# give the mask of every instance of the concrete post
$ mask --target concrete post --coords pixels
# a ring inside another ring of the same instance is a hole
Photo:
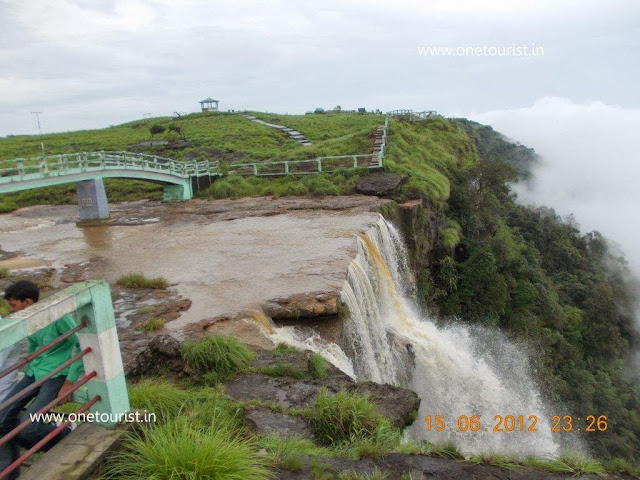
[[[101,178],[91,180],[76,182],[77,195],[80,212],[80,221],[109,219],[109,208],[103,181]]]

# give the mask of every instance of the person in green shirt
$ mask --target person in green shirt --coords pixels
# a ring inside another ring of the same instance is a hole
[[[81,374],[83,367],[82,360],[79,360],[49,379],[28,395],[0,411],[0,435],[6,434],[58,396],[64,396]],[[12,397],[72,358],[80,350],[77,334],[74,334],[31,361],[22,380],[18,382],[1,402]],[[56,424],[33,421],[19,434],[0,448],[0,472],[13,463],[20,455],[20,447],[31,448],[56,428]],[[28,354],[32,353],[47,345],[66,332],[76,327],[74,319],[70,315],[66,315],[28,337]],[[39,288],[31,281],[20,281],[7,288],[4,295],[9,304],[9,309],[12,314],[37,302],[39,298]],[[48,450],[71,432],[74,426],[68,426],[46,444],[43,450]],[[19,469],[15,469],[7,478],[12,480],[19,477]],[[24,413],[20,415],[21,410],[27,406]],[[63,400],[68,402],[69,396]]]

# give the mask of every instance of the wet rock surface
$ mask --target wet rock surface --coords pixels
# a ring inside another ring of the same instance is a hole
[[[263,407],[245,407],[244,412],[245,420],[248,427],[253,431],[259,434],[276,434],[280,436],[297,436],[309,440],[313,440],[313,432],[304,419],[278,412],[275,412],[270,409]]]
[[[359,460],[353,460],[338,458],[319,458],[308,456],[302,457],[304,465],[301,469],[295,472],[285,471],[279,471],[275,474],[279,480],[306,480],[312,478],[316,478],[312,472],[322,471],[328,476],[323,478],[332,478],[339,473],[347,471],[356,472],[361,475],[373,475],[376,471],[384,473],[387,480],[424,480],[428,479],[441,480],[565,480],[573,479],[595,480],[601,477],[593,475],[574,476],[563,474],[555,474],[531,468],[508,469],[487,465],[479,465],[465,461],[434,457],[423,455],[401,454],[390,454],[382,457],[376,461],[367,458]]]

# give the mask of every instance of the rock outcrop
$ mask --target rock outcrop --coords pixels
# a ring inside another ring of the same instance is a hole
[[[356,186],[356,191],[365,195],[386,196],[390,196],[399,192],[401,187],[405,184],[408,179],[408,176],[399,174],[382,172],[377,172],[372,174],[363,176],[358,179]]]
[[[337,291],[327,291],[325,292],[315,292],[296,294],[286,297],[280,297],[272,299],[262,305],[262,308],[267,315],[273,319],[295,319],[321,316],[334,315],[338,314],[338,299],[339,295]]]

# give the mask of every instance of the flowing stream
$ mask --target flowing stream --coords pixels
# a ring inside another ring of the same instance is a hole
[[[418,418],[408,432],[409,437],[416,440],[425,439],[435,443],[453,442],[464,453],[486,453],[497,452],[518,456],[534,455],[553,456],[559,454],[559,447],[552,437],[548,413],[530,375],[526,357],[519,348],[502,337],[499,332],[461,327],[438,327],[427,314],[421,314],[411,299],[415,286],[407,264],[405,247],[396,229],[381,218],[367,233],[358,237],[358,254],[351,263],[341,296],[350,310],[350,317],[344,324],[346,343],[342,348],[349,360],[336,352],[336,345],[323,346],[314,339],[307,339],[304,347],[319,351],[338,366],[358,380],[368,380],[411,388],[418,393],[421,403]],[[511,418],[499,425],[495,415],[515,417],[514,431],[494,431],[494,427],[511,428]],[[281,338],[299,344],[303,342],[289,331],[279,331]],[[446,425],[443,431],[436,431],[435,415],[441,415]],[[427,431],[426,415],[431,415],[432,429]],[[478,416],[480,424],[466,422],[474,415]],[[537,416],[537,424],[533,425],[533,416]],[[517,419],[523,414],[522,425]]]

